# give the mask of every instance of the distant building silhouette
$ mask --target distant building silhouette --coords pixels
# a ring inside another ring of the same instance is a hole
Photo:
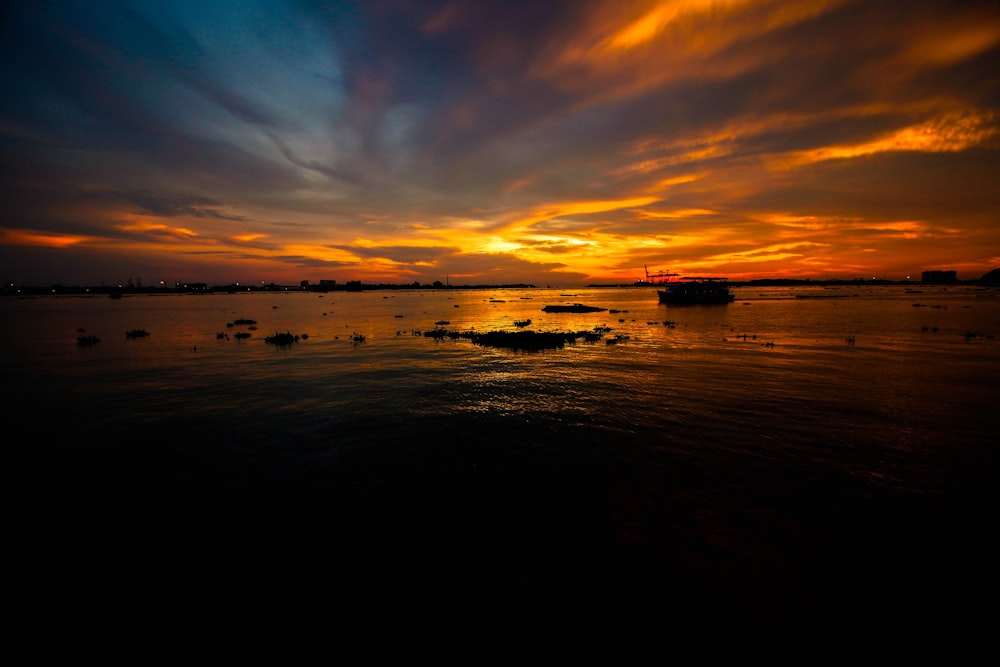
[[[957,282],[957,276],[956,271],[952,270],[947,271],[941,270],[923,271],[921,282],[927,284],[949,284]]]

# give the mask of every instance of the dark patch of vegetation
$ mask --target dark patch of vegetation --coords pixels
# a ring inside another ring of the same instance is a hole
[[[548,349],[559,349],[568,344],[573,344],[581,340],[587,342],[594,342],[603,338],[603,333],[595,331],[559,332],[541,332],[529,330],[511,331],[500,330],[485,332],[466,331],[462,332],[436,329],[422,333],[426,337],[460,339],[466,339],[477,345],[511,349],[522,351],[534,351]]]
[[[276,333],[265,338],[265,343],[283,346],[288,346],[298,342],[300,338],[298,335],[294,335],[289,332],[283,333]]]
[[[542,308],[542,312],[557,313],[565,312],[576,313],[602,312],[609,309],[593,306],[589,306],[582,304],[574,304],[570,305],[547,305]]]

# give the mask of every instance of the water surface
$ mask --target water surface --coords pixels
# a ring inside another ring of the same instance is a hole
[[[621,597],[640,589],[651,595],[671,595],[685,613],[789,619],[828,612],[831,602],[875,597],[898,613],[925,613],[953,600],[955,578],[967,587],[982,580],[995,482],[996,389],[1000,382],[1000,294],[972,286],[920,288],[858,285],[833,288],[736,288],[736,302],[720,307],[669,307],[658,304],[654,291],[634,288],[438,290],[102,297],[5,298],[0,303],[0,339],[6,352],[4,392],[11,432],[25,434],[7,447],[63,529],[104,545],[130,532],[169,551],[198,541],[212,554],[244,552],[260,539],[298,557],[312,584],[333,579],[395,590],[466,591],[469,580],[497,594],[514,590],[581,592],[581,587]],[[534,352],[479,346],[464,338],[430,338],[423,332],[516,330],[515,322],[530,319],[534,331],[590,331],[607,328],[604,339]],[[609,309],[598,313],[544,313],[543,305],[581,302]],[[301,337],[290,346],[269,345],[264,338],[283,331]],[[79,335],[95,335],[101,342],[80,347]],[[146,329],[148,337],[126,338],[132,329]],[[857,606],[856,614],[875,614],[871,604]]]

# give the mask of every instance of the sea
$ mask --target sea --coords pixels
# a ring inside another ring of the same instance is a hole
[[[272,611],[305,594],[323,605],[426,615],[430,600],[461,615],[512,607],[513,619],[568,614],[656,623],[818,623],[869,628],[891,622],[977,624],[988,620],[969,599],[995,606],[1000,358],[1000,289],[969,285],[859,285],[734,287],[735,302],[710,306],[662,306],[653,287],[373,289],[359,292],[253,291],[244,293],[11,296],[0,299],[5,445],[14,551],[32,572],[28,609],[51,608],[53,599],[80,615],[97,596],[124,609],[173,599],[194,610],[278,600]],[[522,349],[471,333],[501,332],[600,333],[567,339],[561,346]],[[598,306],[597,312],[546,312],[545,305]]]

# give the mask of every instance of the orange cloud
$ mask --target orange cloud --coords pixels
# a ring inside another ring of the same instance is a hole
[[[149,222],[139,219],[116,225],[117,228],[123,231],[134,232],[166,232],[175,235],[185,237],[198,237],[197,233],[191,229],[179,227],[173,227],[160,223]]]
[[[905,127],[872,141],[860,144],[832,146],[791,153],[776,157],[769,161],[772,166],[779,168],[791,168],[828,160],[856,158],[884,152],[912,151],[919,152],[956,152],[976,147],[989,145],[1000,132],[992,123],[994,118],[993,113],[972,113],[943,116],[921,124]]]
[[[940,66],[947,66],[979,55],[996,46],[1000,41],[1000,26],[995,17],[971,14],[967,16],[959,16],[950,23],[927,25],[921,30],[915,32],[910,46],[904,55],[906,60],[913,63]]]
[[[590,214],[644,206],[659,200],[657,197],[640,197],[620,200],[565,202],[552,204],[512,223],[509,228],[521,228],[528,227],[539,222],[567,216]]]
[[[738,59],[726,59],[723,52],[738,42],[760,36],[816,16],[839,4],[844,0],[803,0],[793,3],[753,0],[663,0],[650,6],[647,2],[610,4],[594,15],[586,26],[568,42],[553,45],[549,57],[539,61],[532,73],[536,76],[556,82],[559,86],[574,90],[599,90],[598,97],[615,97],[632,95],[665,83],[695,76],[728,77],[754,68],[760,63],[743,55]],[[758,58],[778,57],[760,51]]]
[[[77,235],[66,235],[48,234],[26,230],[0,229],[0,245],[27,246],[54,248],[63,248],[70,247],[89,241],[89,237]]]

